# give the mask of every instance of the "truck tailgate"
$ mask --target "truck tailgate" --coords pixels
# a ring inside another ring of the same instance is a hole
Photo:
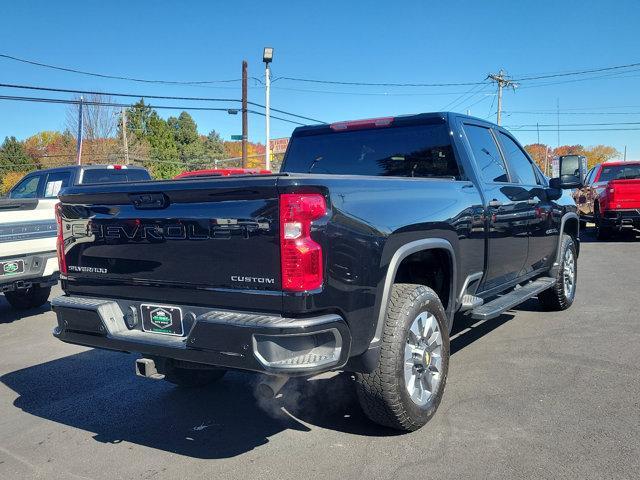
[[[83,187],[65,190],[61,196],[61,212],[68,277],[65,284],[68,292],[150,300],[158,302],[189,301],[193,304],[238,306],[240,296],[252,295],[262,298],[261,307],[274,310],[281,308],[277,176],[182,180],[141,184]]]
[[[640,179],[618,179],[608,182],[607,189],[609,190],[610,208],[616,209],[640,209]]]

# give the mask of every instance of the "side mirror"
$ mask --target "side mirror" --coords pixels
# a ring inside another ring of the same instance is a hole
[[[551,188],[571,189],[583,187],[587,172],[587,161],[586,157],[579,155],[566,155],[558,157],[558,162],[559,178],[553,179],[550,183]]]
[[[567,175],[567,176],[551,178],[549,181],[549,187],[553,189],[574,189],[579,188],[583,185],[576,176],[572,176]]]

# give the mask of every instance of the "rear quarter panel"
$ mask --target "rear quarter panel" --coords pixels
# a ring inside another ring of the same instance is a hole
[[[471,182],[440,179],[322,175],[313,174],[280,178],[278,185],[280,193],[291,192],[320,191],[329,197],[329,214],[315,225],[312,235],[323,247],[325,268],[325,283],[322,291],[299,294],[285,294],[283,304],[285,314],[298,314],[320,310],[340,313],[347,321],[353,333],[352,355],[362,353],[373,337],[383,285],[391,257],[402,245],[425,238],[442,238],[450,242],[456,254],[458,278],[457,292],[468,273],[482,271],[484,267],[484,222],[482,202],[478,192]]]

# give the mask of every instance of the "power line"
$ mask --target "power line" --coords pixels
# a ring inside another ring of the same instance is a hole
[[[528,84],[520,88],[524,89],[537,88],[541,87],[558,85],[562,84],[582,82],[586,81],[604,79],[615,79],[634,78],[639,75],[626,75],[624,74],[639,72],[640,69],[633,70],[629,70],[625,72],[621,72],[604,74],[583,78],[555,81],[543,83],[532,84]]]
[[[640,128],[586,128],[570,129],[566,129],[562,128],[561,131],[564,132],[588,132],[611,131],[640,131]],[[553,129],[517,129],[518,132],[538,132],[536,131],[545,132],[555,132],[558,130],[555,128]]]
[[[78,100],[71,100],[38,97],[9,96],[0,95],[0,100],[21,101],[41,103],[64,104],[70,104],[77,105],[81,102]],[[183,106],[155,105],[147,104],[148,108],[159,109],[182,110],[213,111],[225,111],[234,110],[228,108],[206,107]],[[83,105],[101,106],[119,108],[125,107],[126,108],[135,106],[132,104],[110,102],[101,102],[82,100]],[[271,118],[290,123],[303,126],[303,123],[277,116],[270,115]],[[266,115],[261,112],[253,110],[247,110],[249,113],[262,116]]]
[[[106,92],[72,89],[25,85],[16,84],[0,83],[0,87],[41,91],[55,92],[60,93],[70,93],[82,95],[95,95],[131,98],[173,100],[196,101],[225,102],[232,102],[241,103],[241,99],[219,98],[204,97],[178,96],[146,95],[115,92]],[[322,123],[326,122],[279,109],[271,108],[271,110],[282,114],[315,122]],[[265,106],[255,102],[246,102],[250,105],[260,108],[265,108]]]
[[[542,79],[561,77],[579,75],[585,74],[592,73],[615,70],[640,66],[640,63],[630,63],[632,64],[619,65],[607,67],[601,67],[592,69],[573,71],[562,73],[558,73],[543,75],[539,75],[527,76],[514,79],[514,81],[518,81],[518,82],[535,80]]]
[[[640,122],[604,122],[602,123],[564,123],[563,126],[601,126],[624,125],[640,125]],[[513,128],[511,129],[522,127],[534,127],[538,126],[545,127],[556,127],[556,124],[543,124],[529,124],[515,125],[511,125],[504,128]]]
[[[297,88],[273,86],[270,88],[285,91],[312,93],[316,93],[338,95],[370,96],[438,96],[459,95],[467,92],[437,92],[439,93],[431,92],[357,92],[341,91],[327,90],[305,89]]]
[[[283,80],[308,83],[338,85],[361,86],[411,87],[435,87],[458,86],[471,86],[485,83],[483,82],[445,82],[441,83],[389,82],[377,82],[349,81],[318,79],[305,78],[286,76],[280,76],[273,81]],[[627,69],[635,67],[640,67],[640,63],[630,63],[626,64],[602,67],[545,74],[532,74],[512,79],[515,82],[525,82],[553,78],[582,75],[601,72]]]
[[[113,75],[84,71],[67,67],[58,66],[21,58],[5,54],[0,54],[0,58],[4,58],[18,62],[37,66],[51,69],[90,76],[102,78],[122,80],[137,82],[141,83],[158,84],[185,85],[202,85],[220,83],[228,83],[241,81],[241,79],[212,80],[200,81],[182,81],[160,80],[145,79],[123,76]]]
[[[442,111],[452,108],[460,102],[465,100],[468,95],[468,100],[474,96],[478,93],[478,90],[482,90],[482,85],[488,85],[484,82],[479,85],[475,85],[461,95],[450,102],[440,109]],[[476,93],[471,93],[474,92]]]
[[[395,87],[435,87],[458,86],[466,86],[482,84],[485,82],[460,82],[438,83],[397,83],[375,82],[344,81],[326,80],[313,79],[293,77],[281,76],[273,80],[274,82],[278,80],[283,80],[321,84],[343,85],[360,86],[372,86]]]

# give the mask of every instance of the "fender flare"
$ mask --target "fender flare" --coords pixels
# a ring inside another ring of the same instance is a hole
[[[439,249],[446,250],[449,256],[451,272],[449,281],[450,285],[449,300],[446,310],[449,327],[451,326],[456,309],[456,303],[457,267],[455,251],[451,243],[447,240],[443,238],[428,238],[407,243],[398,248],[394,253],[389,262],[383,286],[382,296],[379,310],[376,322],[376,326],[374,336],[370,343],[370,348],[378,346],[382,335],[389,300],[389,296],[398,267],[403,259],[416,252],[430,250]]]
[[[561,224],[558,239],[558,243],[556,251],[556,256],[555,261],[553,267],[555,268],[559,265],[561,261],[560,257],[561,255],[561,251],[562,239],[564,232],[566,222],[570,219],[575,219],[577,223],[578,234],[579,236],[580,221],[579,217],[576,213],[572,212],[568,212],[563,215],[561,220]],[[578,248],[578,246],[575,247]]]

